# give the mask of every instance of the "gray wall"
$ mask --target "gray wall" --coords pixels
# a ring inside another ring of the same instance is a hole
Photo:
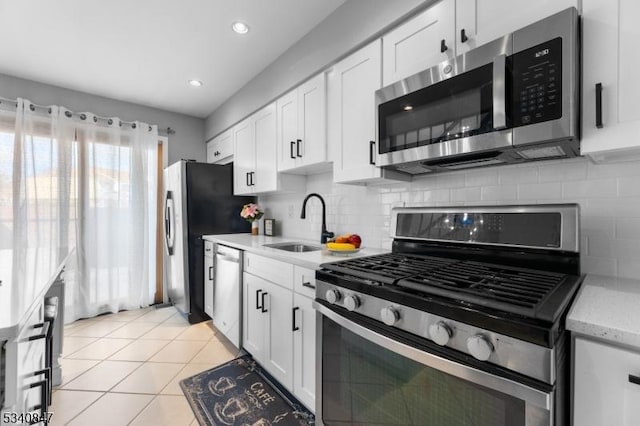
[[[344,4],[312,30],[215,111],[206,118],[205,135],[208,140],[315,74],[379,35],[385,29],[395,24],[415,11],[435,2],[435,0],[347,0]]]
[[[204,142],[204,123],[203,119],[103,97],[98,96],[10,76],[0,74],[0,96],[11,99],[19,97],[28,99],[33,102],[40,105],[60,105],[77,112],[91,112],[100,116],[113,117],[118,117],[125,121],[139,121],[157,125],[162,135],[168,126],[174,129],[176,133],[169,136],[168,163],[170,164],[182,158],[206,161],[206,146]]]

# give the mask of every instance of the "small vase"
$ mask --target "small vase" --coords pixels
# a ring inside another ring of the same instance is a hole
[[[251,222],[251,234],[254,235],[258,235],[259,233],[259,224],[257,220]]]

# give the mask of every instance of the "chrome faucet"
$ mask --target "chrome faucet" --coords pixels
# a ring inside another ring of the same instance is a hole
[[[326,207],[324,199],[320,195],[316,193],[312,193],[307,195],[303,202],[302,209],[300,217],[302,219],[306,219],[306,205],[309,198],[313,197],[317,197],[321,201],[322,207],[322,221],[321,240],[321,244],[326,244],[327,240],[334,237],[334,233],[327,231],[326,224]]]

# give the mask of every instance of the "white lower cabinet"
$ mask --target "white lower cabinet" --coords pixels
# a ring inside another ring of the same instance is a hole
[[[315,392],[316,356],[315,352],[316,344],[316,314],[312,304],[312,299],[296,293],[294,294],[293,313],[294,322],[293,333],[293,360],[294,394],[307,406],[311,408],[315,407]]]
[[[580,426],[635,426],[640,425],[640,350],[636,351],[617,347],[607,344],[576,337],[574,349],[575,356],[574,373],[573,425]]]
[[[308,297],[310,277],[314,274],[313,270],[303,268],[279,261],[249,253],[245,257],[245,271],[243,275],[243,347],[275,378],[311,410],[315,409],[315,312],[312,306],[312,299]],[[264,277],[253,275],[261,270],[279,271]],[[280,285],[265,278],[274,278],[281,277],[284,285]],[[304,288],[305,293],[299,294],[293,291],[290,283],[294,281],[293,289]],[[247,261],[251,266],[252,273],[246,272]],[[271,262],[274,268],[267,268]]]
[[[213,307],[214,297],[213,293],[214,289],[214,271],[213,248],[213,243],[209,241],[205,241],[204,258],[204,312],[211,317],[213,317]]]

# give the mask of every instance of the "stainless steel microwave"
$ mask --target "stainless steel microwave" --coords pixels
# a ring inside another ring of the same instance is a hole
[[[578,11],[570,8],[377,91],[376,95],[378,130],[376,164],[384,168],[412,174],[557,158],[573,157],[579,154],[579,116],[580,36]]]

